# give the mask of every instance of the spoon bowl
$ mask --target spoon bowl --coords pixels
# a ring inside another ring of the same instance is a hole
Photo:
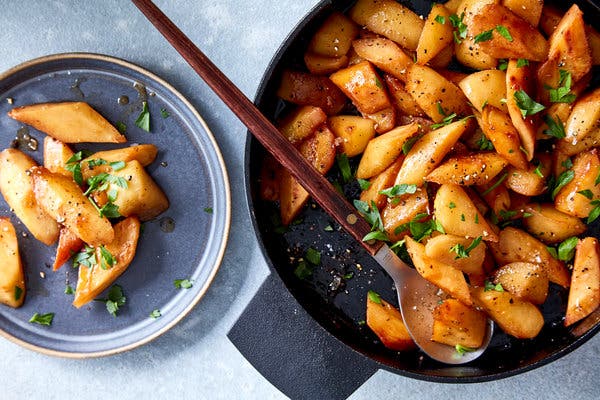
[[[435,342],[431,338],[433,330],[433,311],[442,299],[440,289],[426,280],[414,269],[409,267],[385,245],[373,256],[393,280],[396,288],[401,313],[406,327],[411,337],[420,349],[430,357],[442,363],[457,365],[467,363],[476,359],[484,353],[490,342],[493,334],[493,322],[488,318],[486,325],[486,330],[482,344],[479,348],[461,352],[457,351],[455,347]]]

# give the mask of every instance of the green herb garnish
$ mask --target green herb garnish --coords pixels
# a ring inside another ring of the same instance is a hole
[[[461,345],[462,344],[456,344],[455,347],[456,352],[460,355],[463,356],[465,353],[470,352],[476,351],[477,349]]]
[[[160,111],[161,117],[166,119],[167,118],[171,115],[170,114],[165,108],[161,108]]]
[[[368,299],[373,302],[377,304],[382,304],[382,301],[379,294],[374,291],[370,290],[368,292]]]
[[[575,253],[575,249],[578,243],[579,238],[575,237],[571,237],[560,243],[557,249],[557,255],[559,260],[567,262],[571,260]]]
[[[508,173],[504,173],[495,183],[483,192],[482,191],[481,195],[484,196],[488,194],[498,187],[507,177],[508,175]]]
[[[417,184],[400,184],[380,191],[379,194],[385,195],[390,198],[401,196],[405,194],[414,194],[417,189]]]
[[[556,183],[551,193],[552,201],[564,186],[565,186],[574,179],[574,171],[572,170],[568,170],[564,172],[557,178]]]
[[[577,193],[582,195],[587,198],[587,199],[592,200],[593,196],[593,194],[591,190],[587,189],[579,191]]]
[[[305,279],[311,276],[313,272],[312,267],[308,263],[304,261],[300,261],[294,270],[294,274],[300,279]]]
[[[85,244],[83,250],[76,254],[73,260],[73,266],[74,268],[81,265],[90,268],[98,264],[95,255],[95,249],[92,247]]]
[[[116,127],[119,132],[123,135],[126,133],[127,128],[126,124],[120,121],[119,121],[117,122],[116,123]]]
[[[481,134],[480,138],[478,139],[476,144],[480,150],[494,150],[494,147],[492,141],[487,138],[484,134]]]
[[[545,121],[549,129],[544,130],[544,133],[555,138],[560,139],[567,137],[564,130],[564,126],[558,115],[555,121],[549,114],[544,117],[544,121]]]
[[[75,292],[75,291],[70,285],[66,285],[64,293],[70,295],[74,294]]]
[[[540,112],[546,108],[541,104],[536,102],[523,90],[519,90],[514,93],[514,97],[523,117],[524,118],[528,116],[533,115]]]
[[[600,200],[594,200],[589,203],[594,207],[590,212],[587,219],[587,224],[589,224],[595,221],[600,215]]]
[[[560,75],[559,82],[559,87],[555,88],[546,87],[549,93],[550,101],[554,103],[572,103],[576,98],[575,94],[571,92],[572,77],[570,72],[565,70],[559,70]]]
[[[175,288],[180,289],[188,289],[192,287],[193,285],[192,281],[189,279],[176,279],[175,281],[174,279],[174,284]]]
[[[449,16],[450,22],[455,29],[453,31],[453,36],[456,43],[459,44],[467,37],[467,25],[463,21],[464,16],[464,12],[459,16],[455,14]]]
[[[152,311],[149,316],[154,319],[158,318],[162,316],[161,311],[158,309],[156,309]]]
[[[491,282],[487,280],[486,280],[484,284],[484,291],[490,291],[492,290],[500,292],[504,292],[504,289],[500,283],[496,284],[494,284]]]
[[[14,300],[16,301],[20,300],[21,296],[22,296],[23,290],[21,287],[15,285],[14,290]]]
[[[357,181],[361,190],[366,190],[370,188],[371,184],[372,183],[368,180],[364,179],[357,179]]]
[[[491,30],[481,32],[474,37],[474,43],[478,43],[491,40],[493,36],[493,29],[489,29]]]
[[[105,245],[102,245],[98,248],[100,249],[101,263],[101,268],[104,269],[109,269],[113,267],[116,263],[117,261],[107,248],[106,250]]]
[[[104,302],[106,306],[107,311],[116,318],[117,312],[126,302],[126,298],[120,285],[114,284],[109,290],[107,294],[107,298],[99,299],[95,299],[95,301]]]
[[[40,314],[36,312],[29,320],[30,323],[35,323],[41,325],[50,326],[53,320],[55,314],[53,313]]]
[[[445,17],[441,15],[437,15],[435,18],[435,21],[443,25],[445,25],[446,19]]]
[[[475,239],[472,242],[467,248],[464,248],[464,246],[458,243],[454,246],[450,248],[450,252],[454,252],[458,255],[454,258],[456,259],[465,258],[469,257],[470,252],[477,247],[480,243],[482,239],[482,236],[480,236]]]
[[[514,40],[509,31],[505,26],[501,25],[497,25],[495,28],[496,31],[503,37],[510,42],[511,42]]]
[[[353,174],[352,173],[347,155],[343,153],[336,155],[336,159],[337,165],[341,173],[343,182],[345,183],[349,182],[352,178]]]
[[[309,247],[306,252],[304,258],[309,262],[314,265],[319,265],[321,261],[321,253],[313,248]]]
[[[146,132],[150,132],[150,114],[147,103],[145,100],[142,104],[142,110],[136,120],[135,123],[136,126],[146,131]]]

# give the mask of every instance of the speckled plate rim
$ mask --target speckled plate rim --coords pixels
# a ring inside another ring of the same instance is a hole
[[[101,357],[122,353],[146,344],[162,335],[183,319],[198,303],[208,290],[218,271],[222,262],[225,252],[229,235],[231,222],[231,197],[229,179],[225,163],[217,143],[209,127],[196,109],[181,93],[170,84],[155,74],[137,65],[125,60],[111,56],[96,53],[76,52],[70,52],[44,56],[29,60],[15,66],[0,74],[0,81],[26,69],[42,64],[59,60],[80,59],[95,60],[115,64],[146,76],[160,85],[173,94],[193,116],[204,132],[211,145],[213,154],[218,162],[218,168],[223,177],[222,186],[225,196],[225,209],[223,235],[218,246],[218,251],[210,272],[206,280],[190,303],[176,316],[167,324],[146,337],[125,345],[106,350],[91,352],[72,352],[49,349],[23,340],[7,332],[0,328],[0,335],[10,341],[27,349],[43,354],[51,356],[75,359],[81,359]]]

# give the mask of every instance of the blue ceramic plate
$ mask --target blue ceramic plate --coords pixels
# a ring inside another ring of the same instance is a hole
[[[152,340],[178,322],[202,297],[216,273],[223,256],[230,224],[230,194],[225,166],[214,138],[203,120],[186,99],[167,83],[151,73],[127,62],[101,55],[75,53],[48,56],[27,62],[0,75],[0,149],[8,148],[23,125],[5,115],[12,107],[34,103],[65,101],[86,101],[113,124],[125,123],[128,143],[152,143],[159,148],[157,159],[146,169],[169,197],[171,207],[155,220],[144,223],[135,259],[124,274],[116,281],[123,289],[127,301],[115,317],[109,314],[103,302],[92,302],[80,309],[71,306],[73,295],[65,294],[66,285],[76,288],[77,272],[69,262],[56,272],[51,271],[56,246],[45,246],[36,240],[10,211],[4,200],[0,198],[0,216],[9,216],[17,230],[20,250],[27,277],[27,295],[23,306],[16,310],[0,304],[0,335],[26,347],[48,354],[70,357],[84,357],[106,355],[127,350]],[[134,124],[141,110],[143,98],[141,87],[145,88],[151,119],[151,133],[145,132]],[[41,165],[44,134],[29,127],[30,135],[40,143],[36,151],[24,150]],[[56,314],[50,327],[27,322],[35,312]],[[75,145],[76,150],[86,148],[94,150],[121,147],[125,145]],[[178,279],[190,279],[194,285],[188,289],[177,289],[173,282]],[[170,218],[174,223],[174,230],[166,233],[164,228]],[[160,310],[161,318],[150,318],[150,312]],[[129,99],[128,105],[118,101],[123,95]]]

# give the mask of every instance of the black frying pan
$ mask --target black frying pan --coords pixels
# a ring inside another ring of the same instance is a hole
[[[375,290],[386,300],[396,304],[397,299],[392,281],[374,261],[318,207],[311,203],[301,215],[301,223],[290,226],[283,235],[277,222],[278,208],[273,204],[259,200],[257,193],[260,166],[266,154],[258,142],[248,135],[246,150],[246,179],[249,209],[259,243],[272,272],[230,332],[229,337],[250,362],[272,383],[292,398],[345,398],[378,369],[382,368],[409,377],[438,382],[463,383],[495,380],[524,372],[551,362],[577,348],[600,330],[600,324],[593,324],[590,318],[577,335],[562,326],[562,319],[566,305],[566,293],[553,286],[547,301],[542,307],[546,323],[540,335],[532,340],[516,340],[504,334],[498,329],[486,353],[474,362],[461,366],[449,366],[433,361],[419,352],[398,353],[385,348],[363,322],[365,318],[365,298],[368,290]],[[330,0],[318,4],[291,33],[273,59],[259,88],[256,104],[273,121],[285,111],[286,105],[275,96],[282,68],[288,67],[304,69],[302,56],[313,32],[333,10],[346,11],[354,1]],[[293,274],[299,258],[310,246],[322,253],[321,266],[307,279],[300,279]],[[590,0],[577,1],[589,23],[600,29],[600,8]],[[428,15],[432,1],[401,1],[421,15]],[[358,197],[359,187],[351,184],[344,187],[345,194],[352,198]],[[333,168],[329,176],[331,180],[339,180],[337,168]],[[598,225],[590,234],[598,236]]]

